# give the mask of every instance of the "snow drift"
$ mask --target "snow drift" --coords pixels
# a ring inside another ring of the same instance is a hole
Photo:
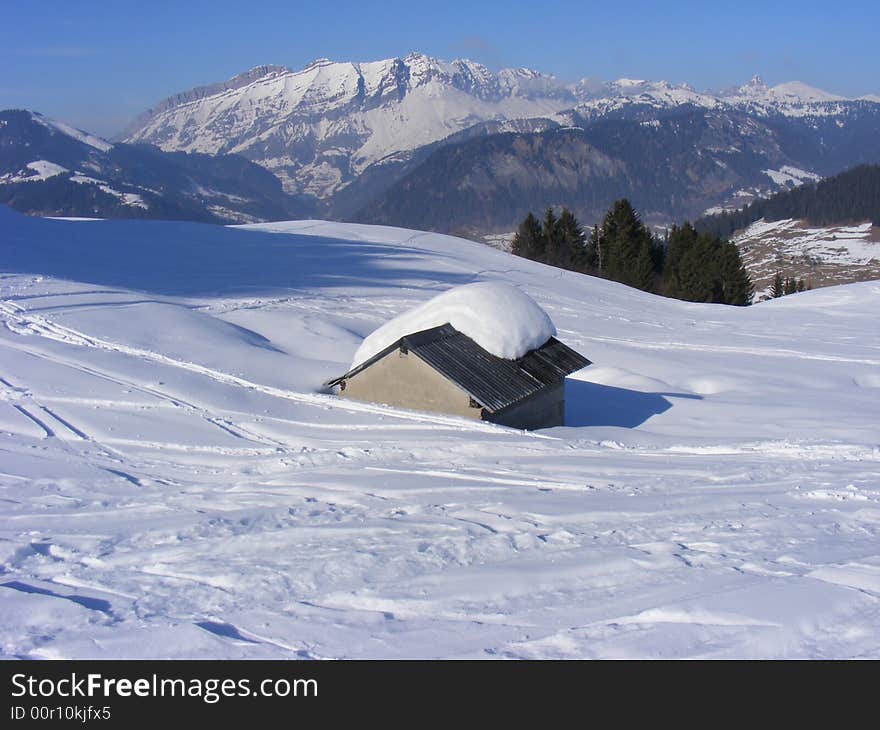
[[[357,351],[351,365],[352,370],[404,336],[435,327],[448,324],[469,337],[493,355],[507,359],[515,359],[540,346],[557,333],[549,316],[532,298],[512,285],[500,282],[481,282],[456,287],[445,292],[384,324],[367,337]]]

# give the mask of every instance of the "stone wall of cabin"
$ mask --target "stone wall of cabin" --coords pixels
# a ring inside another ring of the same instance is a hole
[[[345,389],[338,392],[341,397],[370,402],[382,403],[403,408],[446,413],[480,420],[482,409],[478,407],[471,407],[469,395],[412,353],[404,353],[398,348],[347,380]]]

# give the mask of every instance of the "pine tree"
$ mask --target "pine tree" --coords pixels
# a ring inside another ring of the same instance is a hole
[[[754,288],[748,272],[743,263],[737,247],[734,243],[724,241],[722,245],[720,265],[721,276],[723,284],[724,298],[724,303],[739,306],[746,306],[751,303],[754,293]]]
[[[655,281],[654,260],[652,256],[652,251],[651,238],[641,240],[628,282],[624,282],[644,291],[650,292],[655,290]]]
[[[520,223],[511,248],[516,254],[571,270],[592,273],[647,291],[661,290],[665,295],[690,301],[723,303],[743,306],[751,303],[754,290],[736,245],[706,233],[700,233],[688,222],[667,232],[664,242],[651,234],[629,202],[624,199],[615,202],[605,216],[601,225],[594,225],[588,242],[583,229],[570,210],[563,208],[558,218],[551,207],[545,212],[543,224],[531,213]],[[777,273],[779,296],[785,287],[804,286],[793,279],[783,281]]]
[[[654,273],[661,277],[665,267],[666,247],[666,242],[657,236],[651,235],[650,254]],[[668,240],[668,229],[665,236]]]
[[[778,298],[784,295],[784,283],[781,274],[777,272],[774,279],[770,289],[770,298]]]
[[[723,298],[723,292],[720,279],[717,272],[716,252],[710,238],[697,234],[683,254],[680,270],[681,286],[680,298],[690,301],[699,302],[721,302]]]
[[[686,222],[681,228],[674,226],[667,236],[666,254],[665,259],[663,292],[667,297],[682,298],[682,274],[681,267],[684,253],[696,237],[696,233],[690,223]]]
[[[557,228],[559,239],[559,254],[562,266],[571,270],[584,271],[588,269],[587,260],[586,237],[580,224],[570,210],[563,208],[557,223]]]
[[[674,227],[668,236],[664,272],[663,291],[665,295],[690,301],[723,303],[743,306],[750,303],[753,295],[752,283],[735,244],[723,242],[717,237],[704,233],[698,233],[688,221],[680,227]]]
[[[783,289],[783,295],[789,295],[795,293],[797,290],[797,283],[794,277],[788,277],[784,280]]]
[[[653,237],[644,225],[628,200],[622,199],[615,202],[603,221],[600,237],[602,244],[602,273],[609,278],[634,287],[649,291],[654,290],[654,260],[652,256]]]
[[[542,240],[543,234],[541,224],[530,211],[527,216],[518,228],[517,232],[512,242],[511,251],[516,255],[535,260],[543,253],[544,245]]]
[[[589,242],[587,243],[586,250],[585,264],[587,271],[594,271],[602,276],[603,266],[603,244],[599,227],[598,225],[594,225],[591,234]]]
[[[561,265],[559,224],[552,207],[548,207],[545,212],[543,224],[543,238],[544,248],[543,253],[538,260],[543,261],[552,265]]]
[[[708,238],[699,234],[688,221],[680,227],[674,227],[669,235],[664,274],[664,293],[669,296],[695,302],[710,302],[715,300],[716,296],[715,276],[713,270],[713,251]]]

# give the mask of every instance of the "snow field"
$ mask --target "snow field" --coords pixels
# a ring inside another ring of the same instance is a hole
[[[876,281],[817,290],[742,309],[676,302],[520,259],[461,239],[398,229],[305,221],[227,229],[188,223],[37,221],[0,210],[0,567],[0,647],[5,657],[59,657],[876,657],[880,651],[880,455]],[[555,323],[560,338],[596,363],[567,382],[567,426],[530,433],[443,416],[342,401],[321,392],[321,382],[344,371],[370,331],[452,287],[479,282],[503,283],[528,294]]]

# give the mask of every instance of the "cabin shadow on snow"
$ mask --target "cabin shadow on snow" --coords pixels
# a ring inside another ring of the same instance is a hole
[[[669,410],[674,404],[668,398],[682,398],[694,400],[702,400],[702,396],[692,394],[643,392],[567,378],[565,382],[565,410],[564,425],[572,427],[597,426],[611,426],[627,428],[637,427],[653,416]]]

